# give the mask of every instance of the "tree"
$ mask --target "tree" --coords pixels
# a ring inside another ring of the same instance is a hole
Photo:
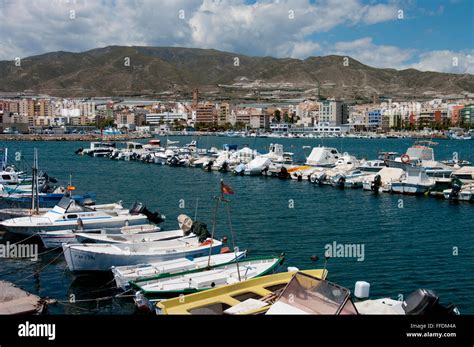
[[[110,117],[106,118],[101,118],[99,122],[98,127],[102,129],[104,128],[113,127],[114,125],[114,119]]]
[[[281,111],[277,109],[277,110],[274,111],[274,116],[273,120],[277,123],[280,123],[281,121]]]

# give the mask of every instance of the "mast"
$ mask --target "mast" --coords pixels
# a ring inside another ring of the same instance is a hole
[[[39,191],[38,170],[38,163],[37,150],[35,147],[34,151],[34,155],[32,171],[32,206],[31,208],[33,212],[39,213]]]

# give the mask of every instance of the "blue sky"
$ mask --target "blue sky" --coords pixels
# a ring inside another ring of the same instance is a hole
[[[0,58],[6,60],[58,50],[77,52],[109,45],[130,45],[175,46],[210,48],[257,56],[291,57],[302,59],[312,56],[335,54],[352,57],[370,66],[402,69],[406,68],[457,73],[474,73],[474,0],[389,0],[383,1],[359,0],[116,0],[0,0]],[[398,18],[399,10],[403,10],[403,19]]]

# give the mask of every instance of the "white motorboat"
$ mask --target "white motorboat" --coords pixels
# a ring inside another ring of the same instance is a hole
[[[431,177],[449,177],[454,169],[451,167],[435,160],[433,148],[422,145],[415,145],[408,148],[406,153],[392,160],[390,159],[386,160],[387,166],[401,168],[405,170],[409,166],[418,166],[424,168],[427,175]]]
[[[259,156],[252,160],[247,164],[245,166],[244,174],[252,176],[257,175],[261,175],[264,170],[268,170],[271,164],[271,160],[268,158]]]
[[[267,158],[271,160],[271,162],[281,164],[291,164],[293,160],[293,153],[289,152],[284,152],[283,149],[283,145],[279,144],[270,144],[268,153],[260,155],[260,157],[262,157]]]
[[[435,186],[435,180],[426,174],[426,169],[420,167],[414,166],[406,166],[406,174],[405,178],[401,180],[396,182],[392,182],[391,187],[391,191],[394,193],[414,195],[418,195],[423,194],[429,191],[431,187]]]
[[[220,252],[222,245],[221,241],[208,239],[201,243],[197,237],[189,236],[173,240],[137,243],[94,244],[63,244],[63,251],[69,269],[74,272],[107,271],[112,267],[150,263],[166,261],[186,257],[202,257],[210,254],[216,254]]]
[[[449,200],[464,201],[474,201],[474,183],[468,183],[470,184],[457,185],[453,185],[453,187],[449,189],[445,189],[443,192],[444,198]]]
[[[64,243],[78,243],[77,234],[78,236],[79,230],[70,230],[42,231],[38,233],[42,241],[45,248],[55,248],[60,246]],[[107,235],[120,235],[124,236],[129,235],[145,233],[155,233],[161,230],[158,226],[147,224],[124,227],[117,229],[96,229],[84,230],[80,233],[90,235],[94,234]]]
[[[79,243],[130,243],[151,242],[169,240],[180,238],[185,236],[183,230],[179,229],[178,230],[164,231],[145,233],[125,234],[111,233],[102,233],[98,234],[94,233],[76,233],[76,238]]]
[[[382,160],[369,160],[364,162],[357,168],[359,169],[366,172],[377,172],[379,171],[386,166],[385,162]]]
[[[3,228],[10,232],[26,235],[30,235],[42,231],[46,231],[72,229],[86,229],[119,228],[125,226],[129,226],[146,224],[150,221],[156,224],[164,220],[157,213],[152,214],[142,205],[136,205],[129,211],[123,208],[111,210],[98,209],[93,206],[87,207],[76,204],[75,201],[65,196],[59,202],[54,208],[43,214],[16,218],[6,220],[0,223]]]
[[[200,269],[181,272],[169,275],[155,276],[132,281],[130,284],[132,288],[138,291],[148,299],[157,298],[161,298],[196,292],[249,280],[253,278],[262,276],[273,273],[283,261],[284,257],[273,257],[263,257],[247,258],[237,262],[223,264],[210,267],[201,267]]]
[[[376,174],[366,176],[363,180],[363,189],[365,190],[377,192],[379,191],[388,192],[391,190],[391,186],[393,182],[397,182],[405,177],[405,172],[402,168],[385,167]]]
[[[342,173],[331,176],[330,181],[333,186],[343,188],[362,188],[363,182],[367,177],[370,174],[361,170],[351,170],[346,173]]]
[[[464,166],[452,172],[452,176],[453,176],[459,179],[465,183],[474,183],[474,166]]]
[[[84,155],[89,155],[95,157],[102,157],[110,155],[115,149],[115,144],[113,143],[101,142],[91,142],[90,144],[90,148],[86,148],[81,150],[76,151],[76,153]]]
[[[111,268],[115,281],[117,287],[126,290],[129,288],[129,282],[163,274],[171,274],[219,265],[235,261],[235,260],[244,258],[246,255],[246,251],[241,251],[243,252],[215,254],[215,255],[199,257],[191,259],[185,258],[180,258],[162,262],[151,263],[128,266],[120,266]]]
[[[330,167],[334,166],[337,160],[342,156],[336,148],[324,147],[319,147],[313,148],[310,154],[307,158],[305,164],[311,166],[326,167]]]

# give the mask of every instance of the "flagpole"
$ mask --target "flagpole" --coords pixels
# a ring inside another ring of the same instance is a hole
[[[210,267],[210,263],[212,252],[212,245],[214,238],[215,230],[217,215],[219,204],[220,198],[218,197],[216,197],[216,203],[214,215],[213,219],[213,223],[211,235],[211,243],[209,247],[208,265],[206,266]]]

